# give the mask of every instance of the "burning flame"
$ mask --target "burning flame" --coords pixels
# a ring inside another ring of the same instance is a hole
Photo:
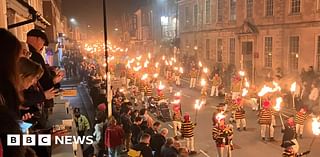
[[[201,100],[197,99],[195,103],[195,106],[194,106],[196,110],[200,110],[202,106],[204,103],[202,102],[199,101]]]
[[[136,70],[136,72],[139,71],[141,68],[141,66],[137,66],[139,67],[135,67],[133,68],[135,72]]]
[[[174,70],[177,71],[178,69],[178,67],[174,67]]]
[[[162,60],[165,60],[165,56],[162,56]]]
[[[319,117],[315,118],[313,118],[312,124],[312,128],[313,134],[317,136],[320,135],[320,126]]]
[[[273,92],[273,89],[272,88],[265,85],[264,85],[260,92],[258,94],[259,97],[261,97],[270,92]]]
[[[180,73],[183,73],[184,72],[182,67],[180,67],[179,70]]]
[[[247,82],[247,78],[245,78],[245,87],[249,88],[250,85],[248,81]]]
[[[138,59],[136,60],[140,61],[142,57],[141,55],[135,58]]]
[[[203,66],[200,60],[199,62],[199,67],[202,67]]]
[[[168,61],[166,59],[165,63],[168,67],[169,64]]]
[[[155,67],[158,68],[159,67],[159,63],[157,62],[156,61]]]
[[[141,80],[146,80],[148,78],[148,74],[144,74],[141,78]]]
[[[106,67],[107,65],[107,63],[105,63],[104,62],[103,67]]]
[[[248,90],[245,88],[243,88],[242,91],[242,95],[243,97],[247,95],[248,94]]]
[[[226,117],[224,114],[224,112],[221,112],[217,114],[215,118],[220,122],[220,121]]]
[[[245,72],[243,71],[239,71],[239,75],[243,77],[244,75],[245,77]]]
[[[181,92],[178,92],[174,94],[174,97],[181,97]]]
[[[148,53],[148,58],[151,59],[151,55],[152,54]]]
[[[152,76],[155,78],[157,78],[159,74],[157,73]]]
[[[276,111],[280,111],[281,107],[281,104],[283,101],[282,97],[277,97],[276,100],[276,106],[275,104],[274,108]]]
[[[208,68],[204,68],[203,71],[204,73],[208,73]]]
[[[172,61],[169,61],[169,65],[172,66],[173,62],[172,64]]]
[[[159,85],[158,89],[160,90],[163,90],[165,87],[160,80]]]
[[[273,92],[277,91],[281,91],[281,88],[277,82],[273,81],[273,85],[276,87],[273,89]]]
[[[144,68],[148,68],[147,67],[149,63],[149,61],[147,59],[144,63]]]
[[[201,83],[200,81],[201,86],[205,86],[206,84],[206,80],[205,79],[201,79]]]
[[[295,92],[296,90],[296,82],[295,82],[291,84],[290,90],[291,92]]]

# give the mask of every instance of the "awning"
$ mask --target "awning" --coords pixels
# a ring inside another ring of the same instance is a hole
[[[45,27],[52,25],[37,11],[25,1],[23,0],[17,0],[15,1],[9,1],[8,6],[9,7],[13,7],[14,5],[15,4],[10,5],[10,2],[14,3],[18,2],[23,7],[28,10],[28,13],[31,14],[31,19],[13,24],[8,25],[8,29],[10,29],[24,25],[35,22],[38,22],[42,24],[44,28]],[[20,10],[22,9],[20,8],[19,8]]]

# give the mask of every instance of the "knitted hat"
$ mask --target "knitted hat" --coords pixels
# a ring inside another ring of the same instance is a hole
[[[190,120],[190,116],[189,113],[185,113],[184,117],[184,121],[187,122],[191,121]]]
[[[287,148],[291,147],[295,145],[295,143],[291,141],[284,141],[281,145],[281,147],[286,148]]]
[[[266,100],[263,102],[263,108],[269,108],[271,106],[270,101]]]
[[[102,103],[97,106],[97,107],[99,111],[105,111],[106,110],[106,106],[105,103]]]

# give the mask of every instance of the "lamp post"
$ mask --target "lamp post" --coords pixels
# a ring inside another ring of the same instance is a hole
[[[107,96],[108,112],[108,117],[112,116],[112,107],[111,100],[109,94],[110,96],[110,74],[108,68],[108,54],[107,33],[107,11],[106,0],[103,0],[103,13],[104,29],[104,43],[105,59],[106,63],[105,70],[107,76],[105,86],[106,84],[106,92]]]

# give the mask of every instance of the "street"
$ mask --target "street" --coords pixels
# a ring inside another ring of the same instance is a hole
[[[233,142],[234,146],[234,150],[232,151],[232,155],[236,157],[245,157],[249,156],[270,157],[281,156],[282,150],[280,146],[282,137],[281,129],[281,125],[279,117],[277,117],[277,126],[275,130],[275,142],[263,142],[260,137],[260,129],[257,120],[257,112],[245,107],[246,112],[247,126],[247,131],[243,131],[239,132],[235,128]],[[195,129],[195,146],[199,156],[213,157],[216,156],[216,149],[214,141],[212,139],[212,115],[215,110],[215,107],[218,103],[223,102],[223,99],[214,97],[207,100],[208,104],[202,107],[198,113],[197,121],[197,125]],[[200,91],[196,89],[190,89],[186,81],[181,88],[174,87],[174,91],[180,91],[181,89],[182,95],[182,113],[188,112],[191,116],[193,122],[195,117],[194,103],[196,99],[200,98]],[[308,120],[307,124],[305,125],[305,129],[303,139],[298,139],[300,146],[300,152],[303,152],[309,149],[313,136],[311,128],[311,120]],[[312,145],[311,152],[307,157],[317,157],[320,153],[320,149],[316,149],[320,147],[320,140],[316,139]],[[162,127],[168,127],[168,129],[172,128],[172,123],[167,123]]]

